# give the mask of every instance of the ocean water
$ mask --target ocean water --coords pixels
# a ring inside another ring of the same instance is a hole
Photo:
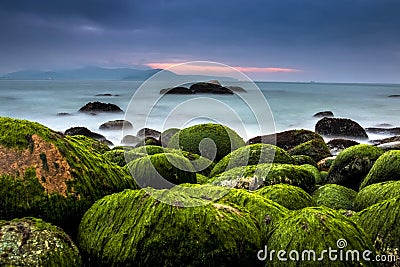
[[[260,134],[276,132],[291,129],[313,129],[318,119],[311,117],[318,111],[331,110],[338,117],[354,119],[364,127],[374,127],[384,123],[396,127],[400,126],[400,98],[387,96],[392,95],[400,95],[400,85],[380,84],[338,84],[316,83],[278,83],[260,82],[253,84],[242,82],[230,82],[224,85],[242,86],[249,92],[236,95],[159,95],[159,90],[168,86],[162,83],[155,83],[144,85],[140,82],[132,81],[0,81],[0,116],[36,121],[58,131],[63,131],[74,126],[83,126],[104,135],[116,145],[119,145],[124,134],[134,134],[144,126],[160,130],[172,127],[184,127],[198,123],[212,121],[226,124],[239,132],[245,140]],[[91,101],[98,101],[117,104],[127,114],[105,114],[91,115],[78,113],[79,108]],[[99,131],[99,126],[106,121],[126,118],[134,123],[134,129],[127,131]],[[57,116],[59,112],[71,113],[71,116]],[[377,135],[369,135],[371,139],[382,138]],[[113,94],[113,96],[95,96],[106,93]]]

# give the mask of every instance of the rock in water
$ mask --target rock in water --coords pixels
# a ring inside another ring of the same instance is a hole
[[[109,103],[104,103],[96,101],[97,102],[90,102],[88,103],[84,106],[79,109],[79,112],[88,113],[111,112],[123,113],[122,109],[117,106],[117,105]]]
[[[70,267],[81,266],[81,259],[77,248],[69,236],[63,232],[60,228],[54,226],[39,219],[31,218],[25,218],[21,219],[15,219],[11,221],[0,221],[0,266],[61,266]]]
[[[355,138],[364,139],[368,138],[368,136],[363,128],[356,122],[349,119],[337,118],[329,118],[325,117],[317,122],[315,129],[316,132],[322,135],[328,136],[341,137],[339,136],[346,137],[350,137]]]
[[[340,139],[334,139],[330,140],[327,144],[330,150],[333,155],[337,155],[338,154],[345,149],[359,144],[358,142],[351,140],[346,139],[342,139],[338,138]]]
[[[330,117],[334,117],[334,115],[332,111],[320,111],[322,112],[318,112],[313,115],[314,118],[319,118]]]
[[[102,135],[91,131],[85,127],[71,127],[64,132],[65,135],[73,136],[77,135],[81,135],[92,138],[98,141],[107,145],[114,145],[110,141],[106,139],[106,137]]]
[[[129,129],[133,128],[133,126],[131,122],[124,120],[112,120],[114,121],[109,121],[100,125],[99,129],[104,130],[116,130]]]
[[[158,140],[159,138],[160,140],[161,132],[158,131],[150,128],[142,128],[137,132],[136,136],[140,138],[152,137]]]
[[[194,92],[194,93],[207,94],[230,94],[228,95],[234,94],[231,90],[218,84],[205,82],[198,82],[200,83],[196,83],[190,86],[190,90]]]
[[[159,93],[162,94],[194,94],[194,92],[188,88],[181,86],[177,87],[170,88],[162,89],[161,89]]]
[[[84,212],[98,199],[105,195],[120,191],[126,188],[135,188],[136,186],[132,177],[122,168],[104,159],[93,144],[95,140],[82,136],[71,137],[63,135],[37,123],[0,117],[0,169],[0,219],[8,220],[28,216],[37,217],[61,227],[69,233],[74,233]]]
[[[296,146],[288,151],[290,155],[294,156],[295,155],[305,155],[309,156],[316,162],[327,157],[331,156],[330,150],[329,149],[327,145],[323,140],[319,139],[314,139],[312,140],[311,140]]]
[[[78,243],[82,253],[88,261],[90,266],[241,266],[256,266],[260,265],[255,255],[261,244],[260,229],[255,219],[246,211],[236,206],[210,202],[197,198],[193,198],[184,193],[171,190],[141,190],[129,190],[108,196],[97,202],[90,208],[83,218],[79,228]],[[175,202],[175,206],[163,203],[166,198]],[[190,204],[190,208],[184,206]]]

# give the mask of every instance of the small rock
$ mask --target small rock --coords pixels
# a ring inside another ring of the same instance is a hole
[[[57,113],[57,116],[72,116],[72,114],[65,112],[61,112]]]
[[[359,143],[353,140],[343,139],[331,139],[327,144],[333,156],[338,154],[345,149],[352,146],[358,145]]]
[[[109,103],[104,103],[96,101],[97,102],[90,102],[86,104],[86,105],[79,109],[79,112],[89,113],[104,112],[114,112],[121,113],[123,112],[117,105]]]
[[[400,95],[396,94],[392,95],[387,96],[389,97],[394,98],[400,98]]]
[[[370,133],[379,134],[396,135],[400,135],[400,127],[390,128],[386,128],[370,127],[371,128],[366,128],[365,130]]]
[[[200,83],[196,83],[190,86],[190,90],[194,92],[194,93],[198,93],[203,94],[201,93],[210,94],[233,94],[232,90],[229,89],[220,85],[215,84],[211,83],[203,82],[198,82]]]
[[[102,96],[107,97],[116,96],[120,96],[117,94],[113,95],[115,94],[105,93],[103,94],[97,94],[94,96]]]
[[[340,136],[345,137],[349,137],[363,139],[367,139],[368,136],[363,128],[356,122],[352,120],[343,118],[329,118],[325,117],[317,122],[315,129],[316,132],[322,135],[329,136],[334,136],[338,137]]]
[[[73,136],[76,135],[81,135],[95,139],[104,144],[109,145],[113,145],[113,143],[111,141],[107,140],[105,136],[102,135],[91,131],[85,127],[72,127],[68,129],[67,129],[64,134],[67,135]]]
[[[330,168],[332,164],[336,157],[337,156],[330,156],[332,157],[328,157],[321,160],[317,163],[317,166],[320,171],[329,171]]]
[[[181,86],[178,87],[162,89],[160,90],[160,94],[194,94],[194,92],[188,88]]]
[[[127,135],[125,136],[124,136],[121,142],[122,144],[135,145],[141,141],[142,139],[138,137],[131,135]]]
[[[379,148],[381,148],[386,151],[391,150],[400,150],[400,141],[396,141],[394,142],[390,142],[378,145]]]
[[[152,137],[156,139],[159,139],[161,135],[161,132],[158,131],[150,128],[142,128],[137,132],[136,136],[140,138]]]
[[[224,86],[234,92],[247,92],[245,89],[239,86]]]
[[[318,118],[330,117],[334,117],[334,115],[332,111],[322,111],[320,112],[319,112],[313,115],[313,117]]]
[[[104,130],[117,130],[128,129],[132,129],[133,127],[132,123],[128,121],[124,120],[116,120],[112,121],[109,121],[100,125],[99,129]]]
[[[400,136],[395,136],[391,137],[377,140],[372,140],[371,142],[376,145],[378,145],[388,143],[399,141],[400,141]]]

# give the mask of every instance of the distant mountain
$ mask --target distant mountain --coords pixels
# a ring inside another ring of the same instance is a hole
[[[120,68],[83,67],[83,68],[59,71],[22,70],[22,71],[13,72],[0,76],[0,79],[5,80],[129,80],[142,81],[146,80],[155,74],[159,73],[163,69],[142,69]],[[180,75],[164,69],[160,76],[161,79],[166,80],[186,79],[189,80],[208,80],[215,79],[229,81],[233,78],[196,75]]]

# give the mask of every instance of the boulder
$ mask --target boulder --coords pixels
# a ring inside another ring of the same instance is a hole
[[[320,134],[325,136],[342,137],[348,137],[360,139],[367,139],[368,137],[365,131],[358,123],[354,121],[349,119],[339,118],[329,118],[325,117],[317,122],[315,127],[315,131]]]
[[[332,183],[342,185],[352,189],[358,191],[361,183],[372,167],[377,159],[385,152],[381,149],[371,145],[363,144],[353,146],[342,151],[336,158],[330,167],[328,175],[324,183]]]
[[[379,145],[387,143],[398,142],[400,141],[400,136],[395,136],[391,137],[377,140],[373,140],[370,142],[376,145]]]
[[[231,90],[218,84],[205,82],[198,82],[200,83],[196,83],[190,86],[190,90],[195,93],[204,94],[227,94],[231,95],[234,94]]]
[[[307,130],[302,129],[300,130],[291,130],[269,135],[259,136],[253,138],[248,140],[246,144],[252,144],[259,143],[272,144],[284,149],[284,150],[288,150],[293,148],[298,145],[314,139],[318,139],[323,140],[323,138],[318,134],[314,132]]]
[[[176,128],[170,128],[162,132],[160,137],[161,143],[163,147],[167,147],[171,137],[176,133],[180,131],[180,129]]]
[[[137,132],[136,136],[143,139],[147,137],[151,137],[158,140],[159,138],[160,140],[161,132],[158,131],[150,128],[142,128]]]
[[[321,171],[329,171],[329,170],[333,163],[336,158],[336,156],[331,156],[333,157],[328,157],[321,160],[317,163],[317,168]]]
[[[14,219],[11,221],[4,221],[0,220],[0,266],[62,266],[69,267],[82,266],[81,258],[78,249],[70,237],[59,228],[39,219],[33,218],[24,218],[20,219]]]
[[[342,209],[349,210],[354,210],[354,204],[357,192],[349,188],[340,185],[334,184],[327,184],[320,187],[316,190],[312,194],[314,200],[318,206],[325,206],[334,209],[338,210]]]
[[[388,182],[375,183],[365,187],[359,191],[355,200],[355,211],[359,211],[386,200],[390,199],[394,197],[400,197],[400,181],[386,181]]]
[[[314,159],[309,156],[305,155],[294,155],[292,156],[295,165],[301,165],[308,164],[317,167],[317,164]]]
[[[400,150],[400,141],[394,141],[396,142],[391,142],[378,145],[377,147],[381,148],[386,151],[393,150]]]
[[[135,147],[147,146],[152,145],[157,146],[161,146],[161,142],[160,140],[155,138],[151,136],[148,136],[142,139],[137,143],[136,143]]]
[[[111,141],[107,140],[105,136],[102,135],[91,131],[85,127],[71,127],[64,132],[65,135],[72,136],[80,135],[95,139],[96,140],[104,144],[112,146],[113,144]]]
[[[176,87],[163,89],[161,89],[159,93],[162,94],[194,94],[194,92],[188,88],[181,86]]]
[[[142,139],[142,138],[137,137],[132,135],[125,135],[121,141],[122,144],[131,145],[135,145],[143,140]]]
[[[124,120],[112,120],[114,121],[109,121],[104,123],[100,125],[99,129],[102,130],[117,130],[128,129],[132,129],[133,127],[132,123],[128,121]]]
[[[114,104],[108,103],[104,103],[96,101],[97,102],[89,102],[79,109],[79,112],[88,113],[95,113],[108,112],[123,113],[123,111],[121,109],[121,108]]]
[[[225,87],[234,92],[247,92],[245,89],[239,86],[225,86]]]
[[[368,128],[365,128],[366,132],[371,133],[377,134],[392,135],[400,135],[400,127],[390,128],[385,128],[372,127]]]
[[[354,146],[359,144],[360,143],[353,140],[337,138],[335,139],[331,139],[327,144],[332,154],[335,155],[339,154],[340,152],[349,147]]]
[[[317,162],[322,159],[331,156],[330,150],[329,149],[327,145],[323,140],[319,139],[314,139],[298,145],[288,151],[290,155],[294,156],[295,155],[305,155],[310,156],[313,160]]]
[[[334,117],[334,115],[332,111],[320,111],[322,112],[318,112],[313,115],[314,118],[319,118],[330,117]]]

